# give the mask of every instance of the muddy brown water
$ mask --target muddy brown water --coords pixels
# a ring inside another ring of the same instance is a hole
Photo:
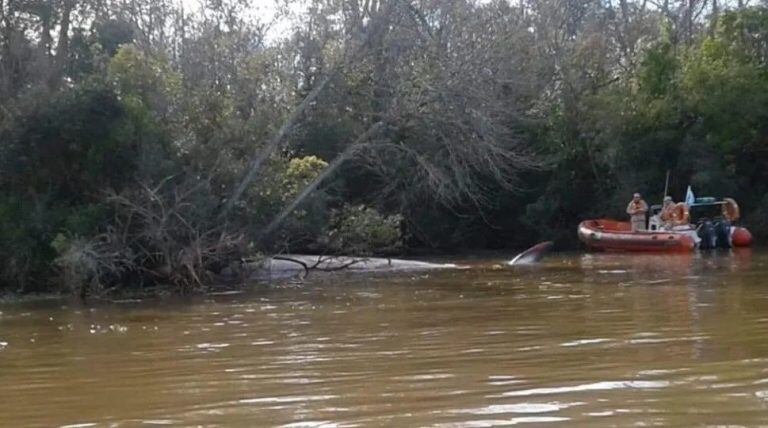
[[[0,426],[390,426],[477,427],[518,424],[584,426],[699,426],[768,424],[768,251],[666,256],[593,254],[552,255],[539,265],[512,269],[497,264],[500,260],[470,260],[471,269],[388,276],[336,275],[302,284],[271,284],[242,294],[216,295],[180,302],[130,303],[88,306],[58,301],[0,305]]]

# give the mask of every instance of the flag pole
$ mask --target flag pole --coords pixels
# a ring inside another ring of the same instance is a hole
[[[666,198],[668,195],[668,189],[670,174],[670,170],[667,170],[666,173],[666,178],[665,182],[664,193],[663,197]]]

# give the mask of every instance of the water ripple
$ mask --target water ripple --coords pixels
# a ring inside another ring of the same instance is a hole
[[[594,383],[560,387],[540,388],[529,389],[525,390],[511,391],[501,394],[502,397],[515,397],[539,395],[546,395],[588,391],[614,390],[621,389],[640,389],[663,388],[669,386],[671,382],[665,381],[603,381]]]

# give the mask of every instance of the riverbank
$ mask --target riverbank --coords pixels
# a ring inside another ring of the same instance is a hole
[[[151,287],[119,287],[103,290],[92,290],[89,294],[79,296],[84,301],[98,301],[115,302],[164,299],[182,295],[204,295],[253,289],[271,282],[300,281],[335,274],[381,274],[453,269],[463,269],[467,266],[444,262],[433,262],[395,258],[338,256],[299,254],[287,254],[255,259],[235,266],[224,268],[220,273],[210,273],[210,281],[206,286],[190,291],[159,285]],[[63,289],[58,291],[25,293],[6,290],[0,295],[0,304],[19,302],[53,300],[66,300],[78,297],[73,293]]]

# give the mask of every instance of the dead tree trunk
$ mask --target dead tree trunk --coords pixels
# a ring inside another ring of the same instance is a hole
[[[363,133],[329,164],[316,178],[303,188],[290,204],[283,208],[261,232],[260,239],[263,240],[269,237],[291,213],[315,191],[323,181],[333,174],[345,161],[351,158],[361,149],[366,146],[367,142],[384,126],[383,122],[377,122],[370,127]]]

